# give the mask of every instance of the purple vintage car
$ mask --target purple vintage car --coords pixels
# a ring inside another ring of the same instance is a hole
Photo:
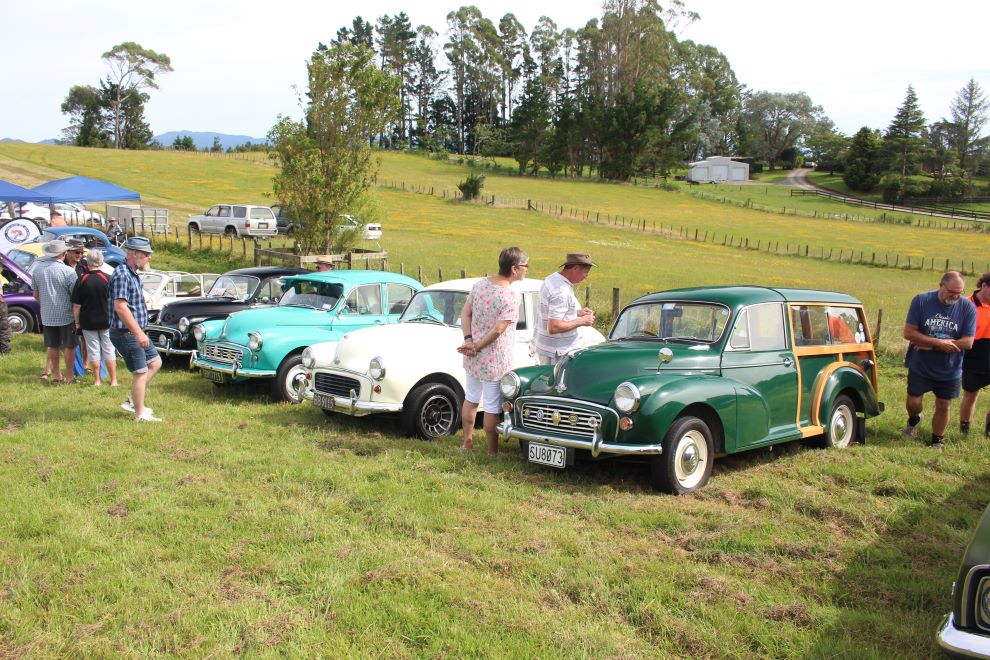
[[[34,331],[41,332],[40,306],[33,296],[33,291],[31,287],[31,277],[17,264],[0,253],[0,273],[6,281],[3,285],[3,295],[8,311],[8,317],[12,334],[20,334]]]

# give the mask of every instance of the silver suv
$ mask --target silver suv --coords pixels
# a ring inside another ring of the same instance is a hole
[[[189,228],[195,232],[224,234],[230,236],[268,237],[277,235],[276,217],[271,208],[264,206],[233,204],[220,204],[213,206],[201,215],[190,215],[188,223]]]

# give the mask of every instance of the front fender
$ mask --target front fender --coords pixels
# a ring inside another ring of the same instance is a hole
[[[336,340],[332,338],[331,334],[324,332],[317,338],[296,334],[281,334],[265,336],[264,330],[262,333],[263,346],[258,354],[259,359],[257,364],[257,368],[264,368],[277,369],[287,355],[301,351],[313,344],[328,344],[324,349],[330,349],[329,344],[333,344],[333,350],[335,351]]]
[[[201,323],[204,330],[206,339],[216,339],[220,336],[224,323],[224,319],[218,319],[216,320],[209,320]]]
[[[867,375],[859,365],[851,362],[838,362],[831,364],[820,372],[812,391],[811,424],[823,425],[823,421],[829,418],[835,398],[843,391],[852,391],[856,393],[858,408],[867,418],[879,415],[881,411],[876,392]]]
[[[690,406],[700,404],[708,408],[719,419],[725,436],[723,440],[727,449],[735,445],[736,413],[737,406],[735,387],[723,378],[705,375],[693,375],[668,381],[657,387],[655,383],[637,383],[637,379],[630,380],[643,390],[650,389],[641,400],[639,409],[634,413],[634,427],[628,431],[620,431],[618,443],[660,442],[674,422]]]

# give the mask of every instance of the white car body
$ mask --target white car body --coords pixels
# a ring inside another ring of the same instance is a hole
[[[432,321],[416,315],[419,306],[416,299],[445,292],[465,297],[479,278],[470,278],[443,282],[426,287],[415,296],[398,324],[364,329],[345,334],[340,341],[311,345],[304,354],[304,365],[310,360],[307,398],[325,411],[361,416],[379,413],[403,413],[403,422],[407,432],[425,437],[436,437],[453,433],[459,422],[459,407],[467,383],[462,356],[456,350],[464,340],[460,322],[460,305],[450,303],[445,311],[438,308]],[[513,369],[537,364],[531,348],[541,280],[526,279],[513,284],[521,295],[520,321],[516,328]],[[594,328],[584,327],[578,329],[582,348],[605,341],[604,337]],[[381,379],[372,378],[370,367],[372,358],[380,360],[385,372]]]
[[[57,203],[50,205],[61,214],[64,220],[68,224],[105,226],[105,220],[101,214],[90,211],[81,203]],[[51,224],[51,206],[28,202],[14,204],[14,211],[17,217],[26,218],[33,220],[44,228]]]
[[[381,240],[383,234],[381,224],[376,222],[363,224],[363,232],[361,236],[363,240],[376,241]],[[357,228],[360,224],[359,220],[350,215],[342,214],[338,227],[343,230],[348,230]]]
[[[220,275],[215,273],[194,274],[180,271],[158,271],[153,270],[140,273],[146,306],[149,311],[158,311],[167,304],[179,300],[204,296],[210,289]]]

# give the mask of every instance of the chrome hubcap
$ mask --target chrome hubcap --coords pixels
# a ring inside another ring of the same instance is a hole
[[[853,412],[847,406],[842,406],[833,412],[830,428],[830,439],[833,446],[839,448],[844,448],[850,443],[854,426]]]
[[[8,316],[9,327],[12,334],[20,334],[24,333],[26,329],[26,325],[24,320],[20,315],[15,314]]]
[[[286,389],[291,401],[299,403],[302,400],[306,385],[306,375],[305,370],[301,367],[295,367],[288,373],[286,381],[288,386]]]
[[[675,475],[679,483],[686,488],[694,487],[700,482],[705,472],[707,463],[709,459],[708,454],[707,444],[702,433],[696,430],[692,430],[683,435],[678,442],[673,459]]]

